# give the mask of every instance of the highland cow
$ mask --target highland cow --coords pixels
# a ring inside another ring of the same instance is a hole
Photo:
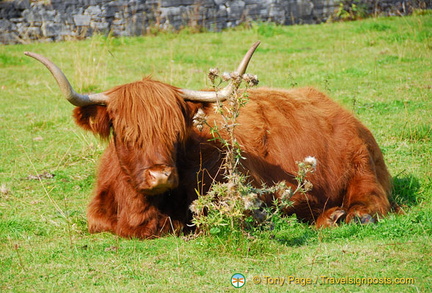
[[[88,228],[91,233],[108,231],[124,237],[152,238],[184,229],[191,220],[189,206],[197,196],[197,189],[205,194],[213,182],[225,180],[219,172],[223,163],[223,147],[214,139],[208,128],[198,130],[191,122],[198,111],[207,116],[207,121],[218,124],[221,118],[213,109],[213,104],[225,100],[237,90],[238,83],[232,80],[222,91],[197,91],[178,88],[149,78],[116,87],[103,93],[86,95],[76,93],[60,69],[49,60],[37,53],[25,53],[43,63],[51,72],[57,81],[64,96],[76,107],[73,115],[78,125],[108,141],[108,146],[101,159],[94,197],[88,207]],[[349,112],[322,93],[312,88],[288,89],[255,88],[247,90],[248,102],[241,110],[235,136],[241,147],[242,155],[241,168],[247,175],[251,183],[259,187],[285,181],[289,185],[295,185],[296,163],[311,155],[317,162],[316,169],[308,179],[313,186],[312,190],[294,195],[291,199],[294,205],[283,211],[288,215],[295,214],[301,220],[323,227],[336,225],[341,220],[367,222],[372,222],[389,211],[390,179],[382,154],[371,132]],[[242,77],[258,42],[247,53],[236,71]]]

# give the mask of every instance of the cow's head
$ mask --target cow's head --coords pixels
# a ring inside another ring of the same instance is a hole
[[[112,136],[116,154],[122,168],[136,189],[147,195],[159,194],[176,187],[178,183],[178,175],[176,167],[176,155],[178,148],[182,147],[191,125],[193,116],[192,109],[186,101],[190,101],[200,103],[222,101],[229,97],[238,87],[238,83],[233,81],[220,91],[198,91],[178,88],[146,78],[141,81],[119,86],[102,93],[86,95],[76,93],[63,73],[55,64],[41,55],[25,51],[25,54],[36,59],[45,65],[55,78],[63,94],[68,101],[77,107],[74,111],[74,116],[78,125],[104,138]],[[248,51],[237,69],[237,73],[243,75],[252,56],[260,42],[256,42]]]
[[[149,195],[158,194],[178,186],[178,176],[176,168],[176,155],[178,147],[181,147],[190,126],[189,110],[184,100],[180,95],[177,89],[169,85],[146,78],[143,80],[119,86],[104,93],[110,100],[104,105],[89,105],[76,107],[74,111],[74,117],[78,125],[94,133],[103,138],[111,137],[115,152],[122,169],[128,176],[135,189]]]

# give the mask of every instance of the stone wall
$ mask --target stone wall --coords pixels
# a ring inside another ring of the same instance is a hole
[[[205,28],[209,30],[219,31],[222,29],[236,26],[242,23],[253,21],[268,21],[284,25],[299,23],[317,23],[325,21],[334,14],[335,10],[339,7],[340,0],[118,0],[114,1],[106,0],[0,0],[0,43],[6,44],[25,43],[36,41],[56,41],[85,38],[96,32],[113,34],[115,36],[125,36],[142,35],[155,30],[177,30],[183,27]],[[360,0],[368,13],[383,13],[390,15],[407,14],[414,5],[427,7],[431,5],[429,0]],[[360,1],[358,0],[343,0],[349,10],[350,1]]]

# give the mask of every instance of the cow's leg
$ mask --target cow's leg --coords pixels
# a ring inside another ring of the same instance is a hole
[[[126,202],[124,202],[118,216],[118,223],[116,227],[115,233],[120,236],[128,238],[150,239],[159,237],[163,235],[171,233],[176,234],[182,229],[183,225],[178,221],[173,220],[168,216],[160,212],[155,206],[148,203],[142,196],[131,198]]]
[[[379,217],[388,213],[390,209],[390,203],[388,197],[390,193],[390,174],[388,173],[380,151],[374,140],[370,139],[367,144],[363,144],[361,147],[357,148],[353,151],[352,164],[353,173],[348,183],[345,196],[343,200],[343,209],[347,212],[345,221],[350,222],[354,220],[358,220],[362,223],[372,222]]]
[[[335,226],[339,222],[343,220],[348,223],[354,221],[365,223],[375,222],[378,217],[383,216],[388,213],[391,207],[388,198],[391,188],[391,177],[387,170],[380,151],[377,145],[369,149],[364,143],[353,147],[350,169],[352,172],[346,186],[346,191],[340,207],[333,207],[326,210],[322,213],[316,222],[316,226],[321,227]],[[369,144],[373,145],[375,141],[369,141]]]
[[[344,199],[343,206],[347,213],[345,222],[357,221],[364,223],[374,222],[379,217],[387,214],[390,209],[390,205],[386,191],[377,180],[374,174],[359,174],[352,179],[347,190],[346,195]]]
[[[90,233],[107,232],[114,232],[117,222],[117,203],[116,203],[113,195],[108,192],[99,192],[93,199],[89,205],[87,211],[88,229]]]
[[[114,150],[113,144],[111,143],[102,157],[100,166],[98,172],[98,179],[94,197],[90,203],[87,210],[88,229],[90,233],[107,232],[115,232],[117,223],[118,203],[116,195],[125,193],[126,191],[125,179],[118,164]]]
[[[375,222],[378,217],[383,216],[390,210],[390,205],[387,194],[382,186],[376,181],[375,176],[369,175],[358,175],[351,180],[341,207],[333,207],[325,210],[318,218],[316,222],[316,227],[326,227],[337,226],[340,222],[344,221],[348,223],[354,221],[359,222],[363,224]]]

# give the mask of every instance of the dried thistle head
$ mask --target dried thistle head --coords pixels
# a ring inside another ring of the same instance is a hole
[[[242,77],[244,81],[248,84],[248,86],[252,87],[258,85],[259,81],[257,75],[248,74],[244,74]]]
[[[251,193],[247,195],[242,197],[242,198],[244,205],[244,209],[247,210],[251,210],[259,208],[262,204],[262,201],[261,201],[256,193]]]
[[[288,188],[283,189],[282,193],[280,197],[280,198],[282,201],[286,201],[290,200],[291,196],[292,198],[293,192],[293,191],[291,187],[286,187]]]
[[[219,77],[219,69],[217,68],[210,68],[209,70],[208,77],[212,83],[213,85],[215,81],[215,79]]]
[[[237,72],[231,72],[230,74],[231,80],[233,80],[235,82],[239,82],[241,81],[241,77],[239,73]]]
[[[206,121],[207,117],[204,112],[200,107],[194,116],[193,119],[193,125],[200,131],[202,131],[204,124],[206,124]]]
[[[193,201],[189,207],[189,210],[195,215],[196,215],[200,214],[201,210],[197,207],[197,204],[195,200],[194,203]]]
[[[308,192],[312,190],[313,189],[313,185],[310,181],[306,180],[304,182],[303,190],[304,192]]]
[[[277,183],[273,186],[276,197],[278,200],[276,204],[283,209],[292,205],[291,197],[295,194],[293,190],[290,186],[289,187],[285,181],[282,181]]]
[[[224,72],[221,77],[223,79],[221,80],[227,81],[231,80],[231,74],[228,72]]]

